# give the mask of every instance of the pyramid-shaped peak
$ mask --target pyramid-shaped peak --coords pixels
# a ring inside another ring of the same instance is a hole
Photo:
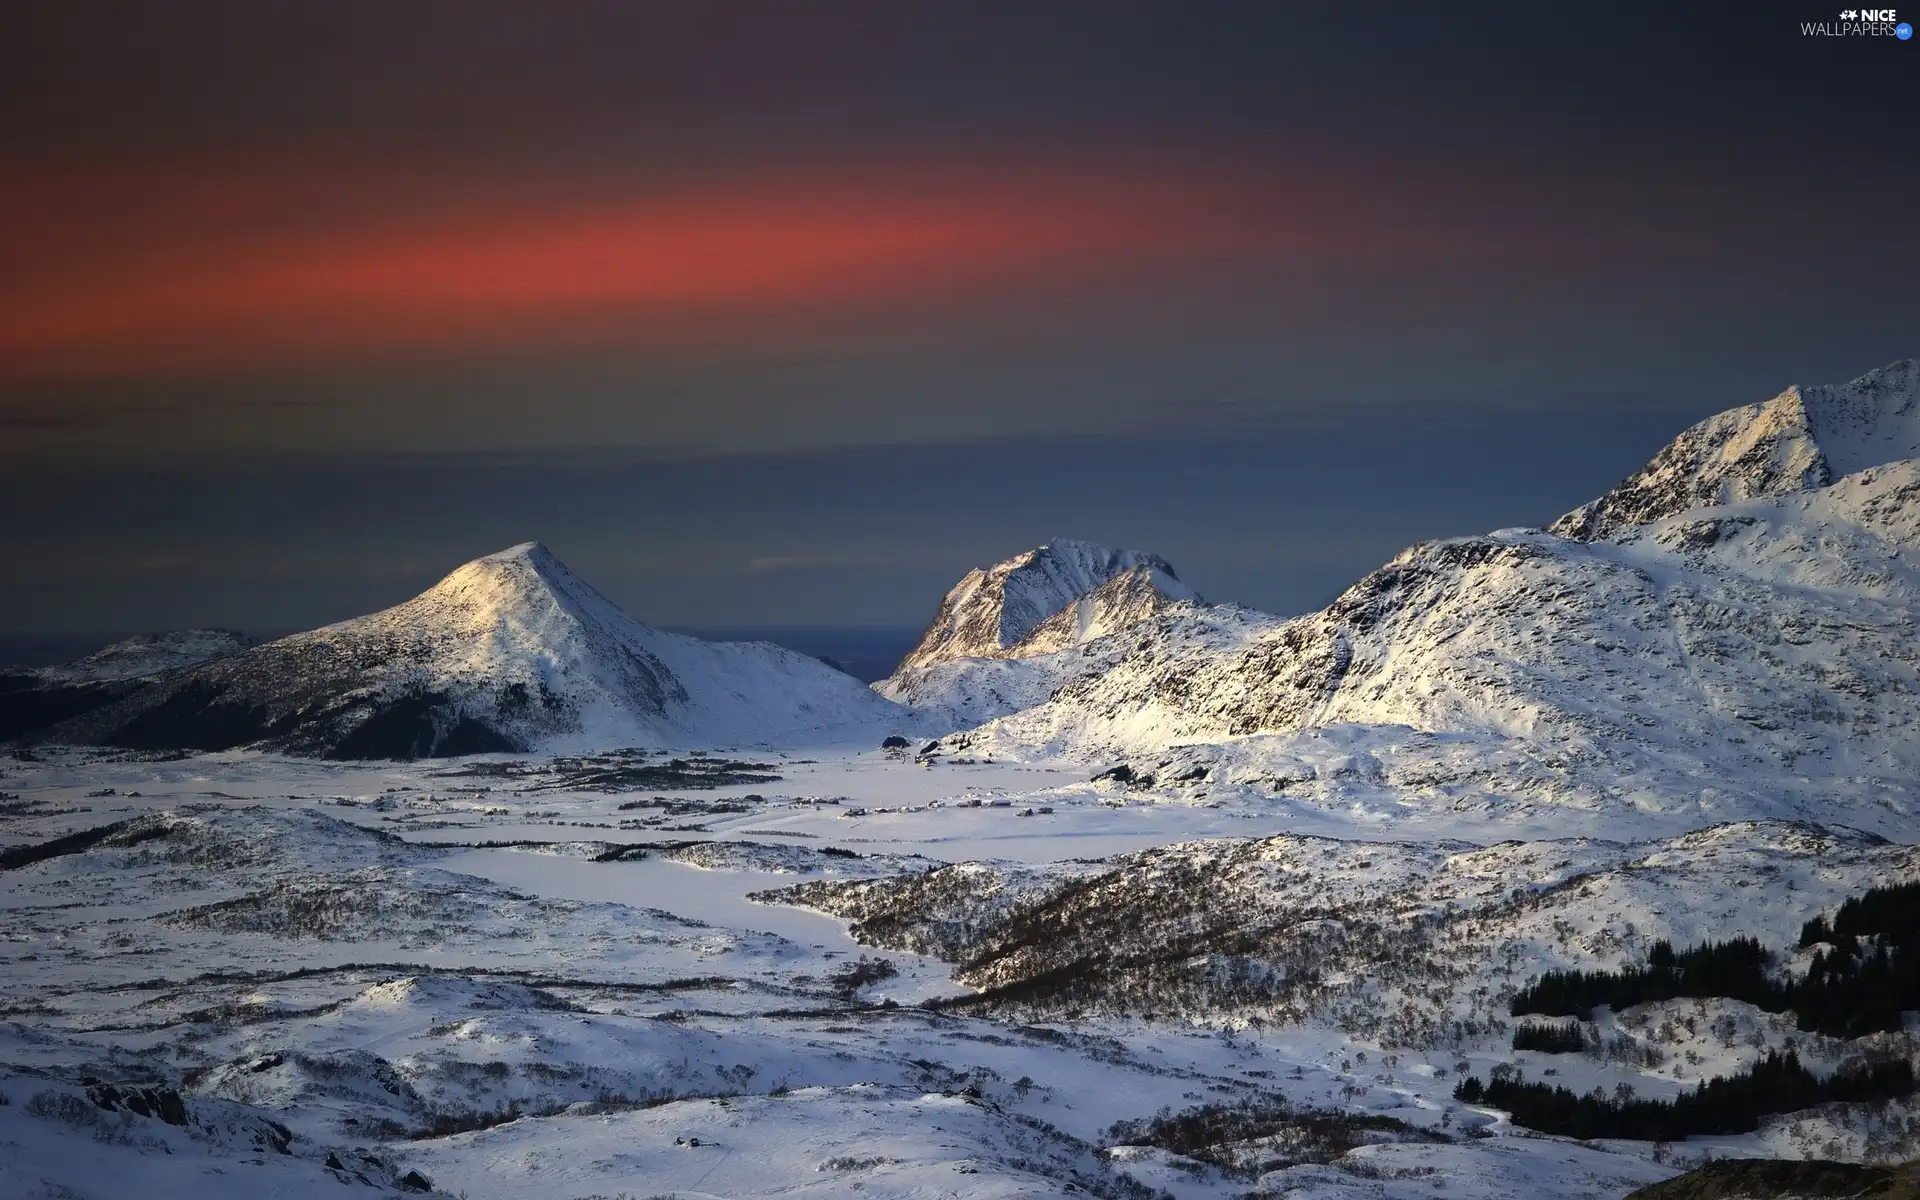
[[[443,578],[442,585],[457,581],[498,580],[540,580],[551,583],[576,578],[567,566],[541,542],[529,541],[473,559],[456,568]]]
[[[473,559],[462,567],[475,567],[489,570],[510,569],[530,569],[542,572],[568,570],[565,566],[544,543],[537,541],[528,541]]]
[[[536,541],[470,559],[420,594],[389,608],[170,672],[128,705],[83,715],[79,723],[53,718],[70,741],[212,750],[251,744],[342,758],[401,758],[493,752],[526,753],[540,747],[697,746],[855,733],[864,745],[903,715],[857,680],[806,655],[765,643],[720,643],[654,630],[628,616]],[[152,712],[165,713],[167,741],[154,743]]]
[[[451,571],[435,585],[388,614],[411,625],[500,629],[514,637],[535,642],[560,636],[562,627],[583,624],[615,628],[636,627],[637,623],[577,575],[542,543],[529,541],[472,560]]]
[[[502,561],[523,560],[535,562],[544,561],[557,561],[551,550],[542,542],[532,539],[482,557],[481,561]]]

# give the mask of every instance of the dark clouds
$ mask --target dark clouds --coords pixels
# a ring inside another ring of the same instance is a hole
[[[165,5],[73,2],[9,5],[5,82],[10,146],[49,155],[332,144],[479,154],[685,150],[870,145],[1032,137],[1132,142],[1164,136],[1366,135],[1406,150],[1436,136],[1457,146],[1476,128],[1496,155],[1523,134],[1537,152],[1555,146],[1710,154],[1804,138],[1806,146],[1882,146],[1899,133],[1905,46],[1801,39],[1796,24],[1834,15],[1808,4],[1684,5],[1619,3],[1585,9],[1538,3],[1429,4],[1048,2],[820,3],[433,0],[288,4],[187,0]]]
[[[1687,420],[1801,382],[1836,381],[1916,350],[1920,158],[1908,153],[1920,55],[1909,42],[1801,38],[1802,6],[1221,4],[423,3],[15,4],[0,19],[0,460],[6,470],[0,627],[295,626],[393,600],[466,555],[541,536],[641,613],[667,623],[917,621],[956,571],[1057,532],[1130,541],[1166,553],[1212,591],[1283,610],[1309,606],[1411,538],[1548,518],[1618,478]]]

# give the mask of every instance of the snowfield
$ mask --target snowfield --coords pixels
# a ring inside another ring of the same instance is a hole
[[[1244,796],[1193,802],[1132,793],[1069,766],[973,762],[924,767],[897,751],[769,759],[757,782],[635,793],[553,788],[577,763],[473,774],[507,760],[338,765],[243,754],[180,757],[51,750],[4,766],[7,869],[0,872],[0,1167],[34,1196],[115,1195],[134,1176],[213,1195],[332,1194],[343,1186],[506,1197],[825,1195],[1202,1196],[1299,1189],[1314,1195],[1515,1195],[1617,1196],[1710,1154],[1867,1157],[1912,1152],[1916,1116],[1905,1105],[1777,1118],[1758,1134],[1664,1146],[1543,1139],[1450,1097],[1458,1073],[1511,1061],[1576,1085],[1666,1095],[1789,1044],[1825,1068],[1862,1053],[1735,1002],[1674,1002],[1603,1017],[1597,1055],[1514,1053],[1504,998],[1544,968],[1630,961],[1654,940],[1749,934],[1790,947],[1801,921],[1872,883],[1920,877],[1920,849],[1858,832],[1761,821],[1648,840],[1492,839],[1484,815],[1388,841],[1365,821]],[[1278,1098],[1304,1111],[1380,1119],[1386,1132],[1297,1150],[1300,1162],[1249,1177],[1111,1137],[1113,1125],[1200,1106]]]
[[[1561,1084],[1580,1094],[1666,1099],[1790,1049],[1815,1074],[1920,1056],[1920,1024],[1843,1041],[1726,997],[1596,1008],[1572,1052],[1514,1050],[1510,1000],[1545,971],[1638,965],[1657,943],[1756,938],[1777,976],[1808,969],[1801,925],[1871,888],[1920,879],[1920,370],[1907,361],[1836,388],[1805,388],[1701,422],[1614,491],[1555,524],[1412,546],[1319,612],[1288,619],[1202,599],[1158,557],[1061,539],[963,578],[908,661],[874,689],[789,650],[665,635],[630,619],[534,543],[474,561],[400,607],[261,646],[214,630],[136,640],[68,666],[0,678],[0,1192],[9,1197],[438,1195],[519,1200],[670,1197],[1620,1197],[1715,1157],[1901,1161],[1920,1153],[1920,1100],[1833,1104],[1765,1118],[1756,1132],[1662,1143],[1546,1137],[1453,1093],[1463,1076]]]

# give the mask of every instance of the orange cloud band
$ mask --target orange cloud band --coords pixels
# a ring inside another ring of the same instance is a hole
[[[107,172],[15,181],[0,218],[0,378],[198,371],[398,353],[453,353],[504,346],[722,336],[769,324],[958,302],[1000,290],[1084,287],[1173,264],[1314,255],[1383,257],[1406,251],[1415,235],[1401,225],[1357,215],[1365,206],[1331,188],[1176,169],[1076,169],[1004,163],[982,168],[802,175],[661,187],[604,185],[569,199],[509,194],[463,180],[374,179],[349,171]]]

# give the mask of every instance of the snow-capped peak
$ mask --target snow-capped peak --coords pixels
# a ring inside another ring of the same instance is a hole
[[[1565,807],[1627,820],[1692,811],[1816,819],[1887,831],[1907,826],[1916,810],[1920,681],[1915,599],[1920,593],[1920,370],[1907,361],[1834,388],[1791,389],[1767,403],[1721,415],[1683,434],[1637,477],[1550,532],[1522,528],[1418,544],[1359,581],[1322,611],[1285,621],[1224,606],[1174,607],[1115,633],[1036,658],[950,663],[889,679],[882,694],[984,723],[945,744],[998,758],[1068,753],[1093,762],[1152,755],[1156,778],[1228,780],[1339,805],[1370,795],[1389,805]]]
[[[917,647],[900,663],[899,672],[959,659],[1009,657],[1049,652],[1083,638],[1050,636],[1045,646],[1023,647],[1044,624],[1119,577],[1133,575],[1128,594],[1136,601],[1126,607],[1138,609],[1142,588],[1168,600],[1199,600],[1200,596],[1180,580],[1169,563],[1155,555],[1127,549],[1114,549],[1079,539],[1058,538],[989,567],[972,569],[947,595]],[[1091,610],[1073,624],[1083,629],[1095,616]]]
[[[505,620],[526,619],[539,609],[552,606],[573,610],[579,615],[602,617],[617,609],[571,571],[544,544],[530,541],[473,560],[455,569],[411,603],[435,602],[470,610],[477,616],[490,616]]]
[[[459,636],[464,652],[461,665],[476,676],[541,675],[592,659],[603,669],[618,662],[620,679],[607,681],[615,692],[643,699],[644,708],[657,712],[671,690],[661,685],[659,665],[632,643],[636,632],[650,633],[581,579],[540,542],[528,542],[464,563],[418,597],[392,609],[303,636],[317,637],[375,623],[395,633],[431,634],[449,649],[448,637]]]
[[[1874,466],[1920,457],[1920,362],[1905,358],[1838,386],[1790,387],[1769,401],[1728,410],[1694,425],[1658,452],[1648,465],[1604,496],[1561,517],[1550,529],[1561,536],[1586,541],[1607,538],[1622,528],[1647,524],[1695,508],[1826,487],[1842,477]]]

